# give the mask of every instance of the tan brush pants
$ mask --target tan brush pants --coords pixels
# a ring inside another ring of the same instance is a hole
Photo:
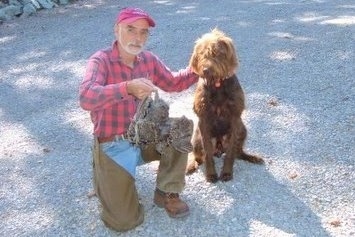
[[[101,218],[107,226],[118,231],[126,231],[140,225],[144,219],[144,212],[143,207],[139,202],[138,195],[135,184],[135,179],[124,169],[116,163],[101,150],[96,138],[93,147],[93,180],[95,192],[101,203],[102,207]],[[187,154],[181,153],[171,147],[167,147],[161,154],[157,152],[154,145],[150,145],[141,150],[143,159],[146,163],[156,160],[160,160],[157,176],[157,188],[165,192],[180,193],[183,189],[185,185],[185,171],[187,163]]]

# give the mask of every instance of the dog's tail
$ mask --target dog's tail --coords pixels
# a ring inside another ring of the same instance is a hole
[[[243,151],[242,152],[239,156],[238,158],[252,163],[259,164],[263,164],[264,162],[265,161],[261,158],[257,156],[248,154]]]

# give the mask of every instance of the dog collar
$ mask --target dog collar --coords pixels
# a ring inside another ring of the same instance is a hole
[[[216,82],[214,84],[215,87],[218,88],[220,87],[223,81],[233,76],[235,74],[233,73],[232,73],[227,76],[221,79],[220,79]],[[205,85],[208,85],[207,80],[206,78],[202,78]]]

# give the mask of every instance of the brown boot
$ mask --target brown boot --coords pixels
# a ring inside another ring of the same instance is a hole
[[[187,204],[179,198],[179,194],[177,193],[166,193],[158,189],[155,190],[154,199],[154,203],[159,207],[164,207],[169,216],[173,218],[179,218],[184,217],[189,214],[189,208]]]

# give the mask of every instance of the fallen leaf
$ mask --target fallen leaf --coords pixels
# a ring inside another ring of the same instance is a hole
[[[339,227],[341,224],[340,220],[336,219],[335,219],[331,221],[330,220],[330,225],[332,225],[334,227]]]
[[[91,191],[87,194],[88,199],[89,198],[93,198],[92,197],[96,196],[96,194],[94,190],[93,190]]]

